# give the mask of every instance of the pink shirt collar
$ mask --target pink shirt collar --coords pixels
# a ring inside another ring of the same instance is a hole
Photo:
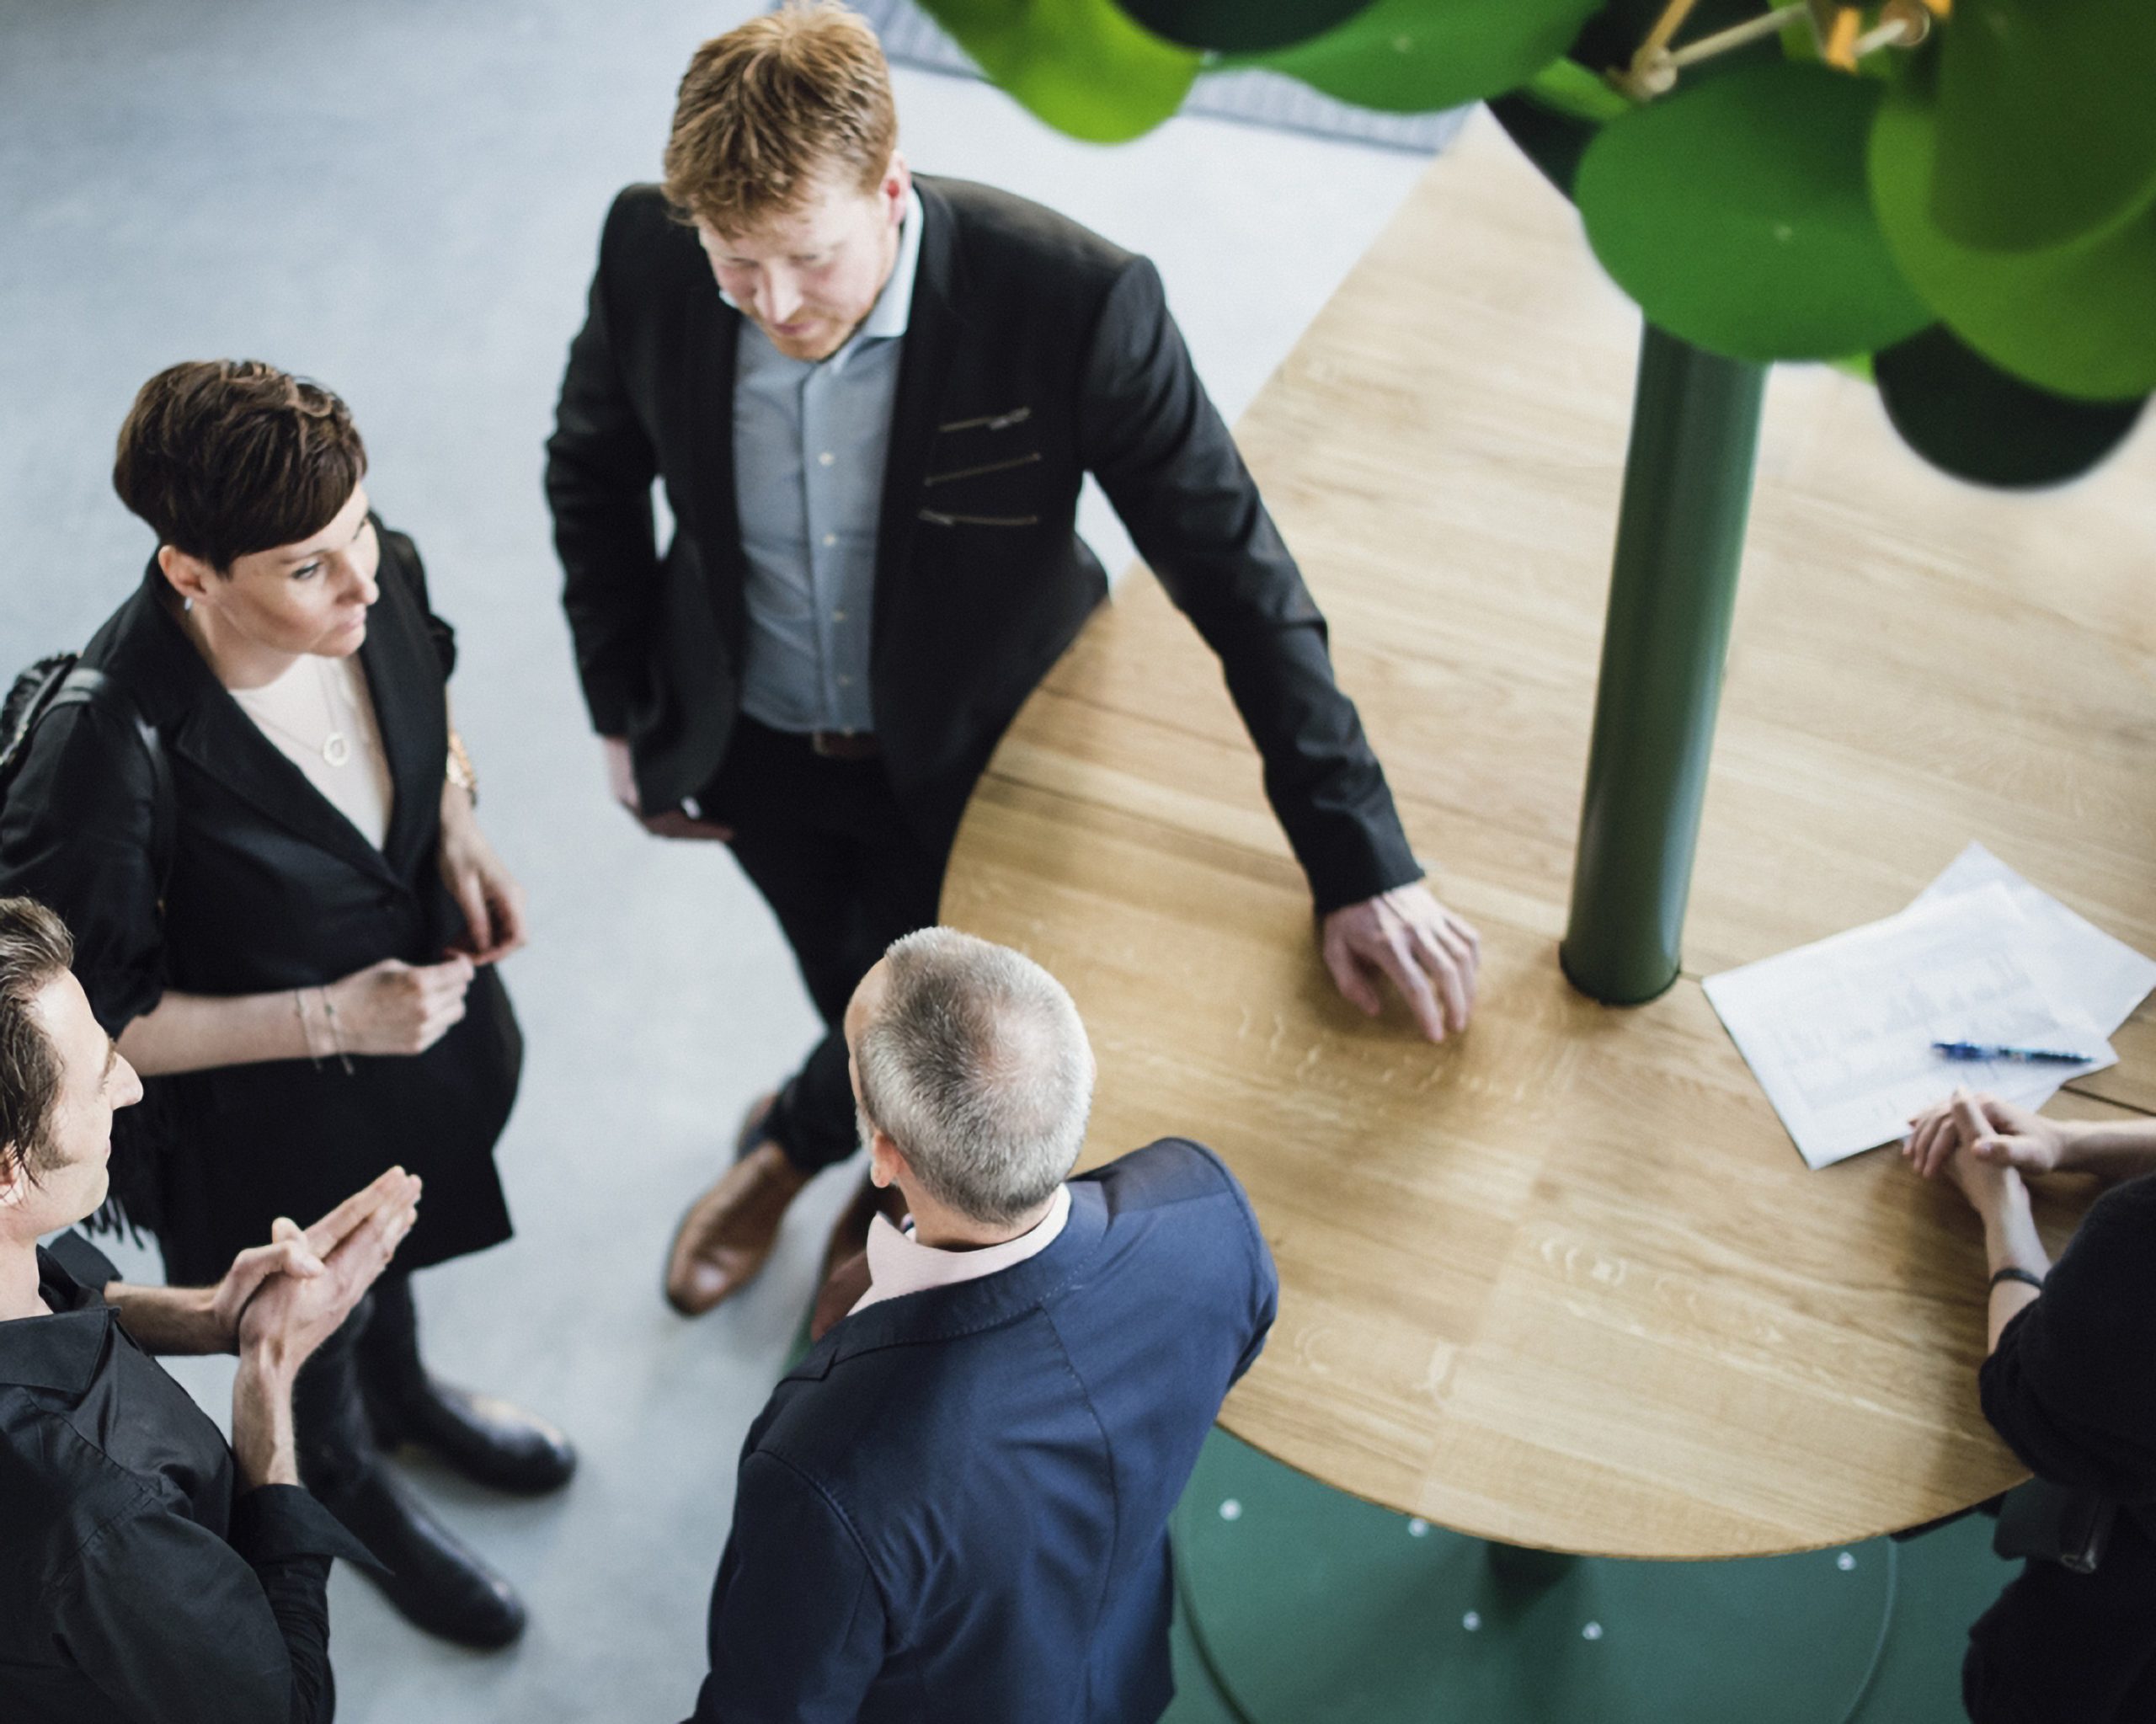
[[[847,1314],[851,1315],[884,1300],[927,1289],[972,1281],[1013,1267],[1046,1249],[1063,1230],[1069,1216],[1071,1198],[1067,1185],[1059,1187],[1046,1216],[1026,1233],[997,1245],[973,1250],[950,1250],[924,1246],[914,1238],[910,1224],[903,1232],[880,1213],[872,1223],[866,1247],[872,1285]]]

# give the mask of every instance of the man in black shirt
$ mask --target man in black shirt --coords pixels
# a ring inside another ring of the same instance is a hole
[[[2043,1480],[2115,1502],[2119,1509],[2093,1573],[2032,1559],[1972,1628],[1963,1670],[1964,1706],[1977,1724],[2143,1724],[2156,1716],[2156,1120],[2061,1122],[1987,1096],[1958,1092],[1917,1119],[1904,1152],[1924,1176],[1945,1172],[1983,1220],[1991,1278],[1989,1353],[1978,1378],[1984,1416],[2019,1458]],[[2073,1172],[2124,1181],[2094,1204],[2055,1266],[2035,1228],[2024,1177]]]
[[[415,1219],[418,1180],[393,1169],[306,1231],[280,1220],[272,1245],[243,1252],[214,1289],[130,1287],[77,1235],[40,1249],[38,1238],[91,1214],[104,1199],[113,1111],[140,1099],[140,1081],[100,1027],[70,968],[72,945],[59,918],[29,899],[0,898],[0,1716],[19,1724],[325,1724],[334,1712],[325,1591],[330,1557],[371,1558],[300,1486],[292,1438],[291,1385],[302,1363],[357,1305]],[[237,1351],[232,1444],[148,1353]]]

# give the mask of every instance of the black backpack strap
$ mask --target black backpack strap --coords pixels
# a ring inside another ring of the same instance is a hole
[[[78,665],[70,670],[37,717],[64,705],[91,705],[132,724],[151,764],[153,788],[152,856],[161,908],[170,878],[175,847],[176,798],[169,764],[159,733],[140,713],[123,687],[99,669]]]

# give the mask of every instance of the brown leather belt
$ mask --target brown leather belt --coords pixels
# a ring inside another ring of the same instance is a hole
[[[841,761],[857,761],[878,758],[880,751],[876,736],[871,732],[813,731],[807,734],[811,750],[819,756]]]

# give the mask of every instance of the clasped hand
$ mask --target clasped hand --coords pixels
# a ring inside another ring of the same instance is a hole
[[[385,959],[333,983],[325,990],[334,1011],[338,1048],[344,1054],[377,1056],[414,1055],[428,1050],[466,1016],[467,992],[476,974],[476,958],[457,952],[435,964],[414,965],[396,958]]]
[[[273,1223],[271,1243],[241,1252],[212,1293],[211,1310],[217,1332],[232,1350],[259,1348],[294,1368],[340,1324],[386,1266],[416,1219],[422,1182],[401,1168],[392,1168],[304,1230],[283,1217]]]
[[[1957,1086],[1952,1095],[1916,1116],[1901,1151],[1913,1170],[1928,1179],[1943,1172],[1979,1213],[1986,1213],[2022,1175],[2052,1172],[2058,1167],[2066,1136],[2060,1124],[2015,1104]]]

